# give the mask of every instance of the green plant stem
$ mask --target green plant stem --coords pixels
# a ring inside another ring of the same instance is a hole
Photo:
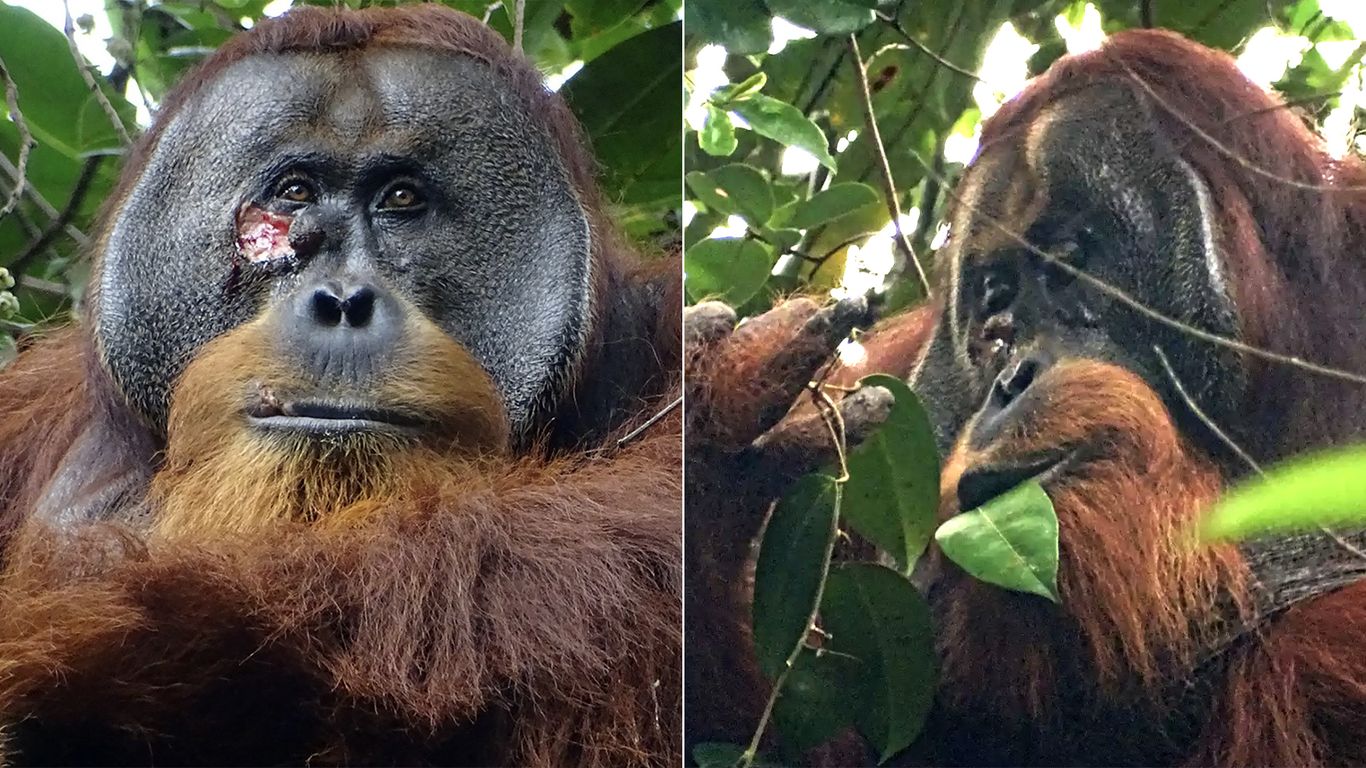
[[[750,768],[756,759],[759,747],[772,715],[774,708],[788,677],[801,653],[807,647],[807,636],[816,623],[828,576],[834,548],[838,535],[838,525],[844,479],[837,479],[834,484],[834,512],[832,516],[826,544],[823,554],[818,585],[804,631],[785,660],[784,668],[775,680],[751,740],[737,764],[741,768]]]
[[[777,701],[789,675],[802,651],[807,645],[807,637],[816,625],[829,573],[834,548],[838,539],[843,486],[849,477],[847,458],[845,426],[839,409],[822,388],[821,377],[807,387],[830,432],[837,455],[841,475],[833,481],[833,512],[820,567],[820,577],[804,629],[786,658],[783,669],[775,680],[753,735],[749,744],[737,763],[738,768],[750,768],[757,756],[758,750]]]
[[[926,298],[932,298],[932,290],[927,276],[901,226],[899,200],[886,151],[880,133],[873,106],[865,65],[862,59],[856,35],[849,35],[848,44],[853,60],[872,146],[879,162],[887,206],[894,230],[896,243],[906,261],[913,265]]]

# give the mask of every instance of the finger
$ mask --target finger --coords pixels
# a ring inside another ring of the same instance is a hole
[[[836,349],[854,328],[868,319],[868,304],[862,297],[842,300],[813,314],[790,340],[769,359],[758,374],[762,380],[772,382],[767,401],[758,404],[759,422],[757,436],[774,426],[790,409],[794,401],[824,364],[830,361]]]
[[[776,475],[787,478],[795,478],[835,462],[839,456],[827,415],[817,413],[804,415],[786,420],[756,440],[751,448],[761,456],[760,461]],[[883,387],[870,386],[861,388],[836,404],[844,423],[845,450],[851,450],[860,444],[888,419],[895,401],[894,393]]]
[[[821,304],[809,297],[796,297],[783,302],[763,314],[748,318],[736,329],[732,343],[749,347],[755,346],[767,349],[775,349],[788,339],[809,319],[821,310]]]
[[[719,351],[696,370],[690,382],[690,403],[706,408],[705,424],[710,437],[737,448],[747,445],[781,419],[818,368],[829,359],[835,347],[867,313],[867,304],[862,299],[848,300],[823,308],[808,298],[790,301],[738,327]]]
[[[736,311],[725,303],[717,301],[705,301],[684,309],[684,334],[685,344],[689,349],[718,341],[733,332],[737,321]]]

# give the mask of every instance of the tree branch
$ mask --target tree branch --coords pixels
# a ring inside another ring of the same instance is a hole
[[[898,19],[883,13],[878,13],[878,18],[889,26],[904,40],[938,63],[943,67],[977,82],[986,82],[975,73],[950,61],[931,49],[908,32]]]
[[[68,0],[62,0],[65,13],[64,31],[72,57],[82,78],[104,113],[116,130],[123,145],[127,146],[131,144],[132,140],[123,123],[106,94],[102,91],[90,70],[91,65],[80,52],[75,37],[75,31]]]
[[[16,282],[16,288],[25,284],[25,271],[38,256],[51,245],[57,236],[70,222],[84,201],[101,160],[101,156],[91,156],[84,162],[79,176],[63,209],[49,223],[38,236],[27,244],[24,249],[9,267]]]
[[[60,214],[57,209],[30,184],[25,184],[22,188],[23,194],[31,200],[50,220],[58,218]],[[19,189],[22,178],[17,167],[4,155],[0,153],[0,167],[11,179],[15,184],[14,189]],[[88,238],[82,231],[67,223],[65,227],[66,233],[82,247],[88,244]]]
[[[27,167],[34,140],[18,104],[18,88],[1,58],[0,60],[0,76],[3,80],[5,91],[5,98],[8,112],[18,132],[20,142],[17,168],[14,174],[14,186],[4,205],[0,207],[0,218],[4,217],[15,209],[21,196],[29,185],[27,178]]]
[[[514,12],[513,37],[513,47],[520,53],[524,53],[523,48],[523,40],[525,16],[525,0],[515,0]]]

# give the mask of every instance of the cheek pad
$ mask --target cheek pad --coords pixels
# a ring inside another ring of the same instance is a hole
[[[1155,124],[1125,91],[1092,89],[1061,104],[1071,112],[1041,143],[1042,161],[1049,165],[1052,184],[1080,188],[1105,211],[1113,225],[1108,247],[1090,272],[1150,308],[1187,325],[1224,336],[1238,335],[1236,312],[1227,286],[1223,256],[1219,249],[1216,216],[1203,180],[1158,131]],[[1216,414],[1236,402],[1241,374],[1235,357],[1178,329],[1143,318],[1130,307],[1086,289],[1105,309],[1101,320],[1110,340],[1155,377],[1152,384],[1176,406],[1173,388],[1153,347],[1160,346],[1187,390],[1208,411]]]
[[[102,358],[127,402],[155,424],[164,424],[171,385],[203,344],[256,315],[261,295],[231,289],[236,261],[275,254],[278,239],[242,217],[242,201],[280,157],[279,143],[312,136],[315,122],[332,119],[325,93],[341,78],[372,88],[384,126],[426,152],[415,159],[448,187],[460,213],[450,223],[395,249],[423,274],[394,280],[406,285],[444,330],[466,346],[500,386],[515,431],[524,432],[559,400],[571,380],[591,332],[591,232],[580,198],[545,130],[520,105],[510,103],[506,87],[479,61],[398,49],[367,56],[368,80],[313,57],[245,59],[206,86],[166,125],[103,238],[92,305]]]
[[[592,238],[590,224],[578,193],[546,132],[518,104],[510,103],[504,87],[488,69],[470,60],[432,57],[420,51],[391,51],[372,57],[369,65],[387,113],[396,124],[440,126],[443,130],[431,137],[428,170],[447,195],[432,227],[400,248],[413,257],[413,281],[420,302],[436,323],[473,353],[501,390],[515,432],[524,434],[560,400],[570,383],[591,331]]]
[[[272,147],[262,139],[282,117],[237,101],[224,102],[212,91],[177,116],[166,126],[140,175],[132,184],[101,243],[93,301],[96,334],[104,362],[126,400],[154,424],[164,423],[171,385],[202,344],[249,319],[257,310],[254,296],[226,290],[238,251],[236,213],[245,180],[255,175]],[[243,110],[259,115],[257,122],[241,120]]]

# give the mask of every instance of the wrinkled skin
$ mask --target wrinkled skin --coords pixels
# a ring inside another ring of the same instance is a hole
[[[245,59],[222,74],[164,128],[137,183],[131,187],[104,242],[94,313],[100,347],[115,379],[134,406],[153,422],[164,420],[171,384],[200,345],[259,314],[264,304],[281,301],[322,281],[347,278],[379,281],[423,310],[443,330],[471,350],[498,383],[515,429],[522,432],[562,393],[588,334],[590,235],[584,210],[544,131],[514,104],[497,75],[479,61],[415,50],[387,49],[357,59],[301,54]],[[236,214],[249,202],[293,218],[290,237],[306,246],[296,263],[278,275],[235,260]],[[385,205],[385,196],[398,187],[410,188],[423,202],[412,210]],[[307,185],[313,199],[300,204],[284,196],[291,181]]]

